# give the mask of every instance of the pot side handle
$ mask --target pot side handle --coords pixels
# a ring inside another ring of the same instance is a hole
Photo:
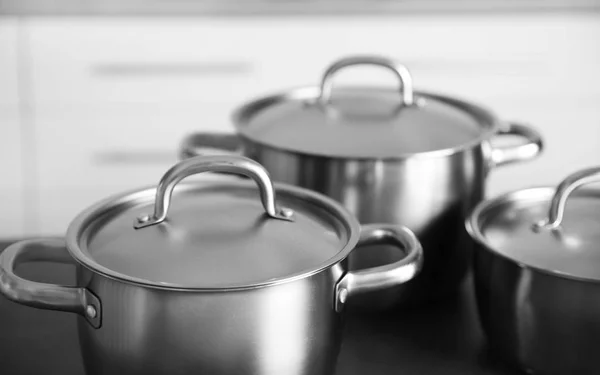
[[[384,289],[402,284],[411,280],[421,272],[424,257],[421,243],[411,230],[403,226],[387,224],[371,224],[362,226],[361,236],[356,248],[363,246],[382,244],[393,244],[406,255],[397,262],[357,271],[351,271],[345,274],[336,286],[335,295],[335,309],[339,312],[348,299],[355,295]]]
[[[539,156],[543,150],[544,145],[541,134],[537,130],[525,125],[514,123],[509,123],[507,127],[501,130],[496,136],[499,137],[509,135],[521,137],[525,139],[526,143],[513,146],[497,147],[493,147],[491,157],[492,167],[500,166],[523,161],[532,160]]]
[[[86,288],[63,286],[36,282],[19,277],[14,273],[17,266],[23,263],[34,262],[73,263],[73,261],[68,252],[64,240],[52,238],[33,239],[16,242],[5,249],[0,255],[0,293],[10,300],[23,305],[41,309],[54,310],[76,313],[84,317],[93,327],[97,328],[101,327],[101,301]]]
[[[197,132],[186,136],[180,144],[179,149],[178,156],[180,160],[206,154],[210,154],[216,152],[220,154],[241,154],[241,148],[242,144],[241,140],[236,134],[212,132]]]

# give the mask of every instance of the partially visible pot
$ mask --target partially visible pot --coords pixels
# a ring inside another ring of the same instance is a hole
[[[469,212],[484,197],[486,177],[494,167],[535,159],[542,150],[542,137],[531,127],[502,122],[490,111],[478,105],[450,97],[413,90],[412,79],[406,67],[390,59],[379,57],[349,57],[336,62],[327,69],[322,78],[320,86],[300,88],[259,98],[239,107],[233,115],[236,133],[199,133],[190,135],[182,141],[181,158],[222,150],[240,153],[261,163],[276,180],[311,189],[331,197],[340,202],[363,223],[384,222],[405,225],[415,232],[421,241],[426,255],[423,271],[412,281],[387,291],[357,298],[355,306],[368,310],[380,310],[430,301],[456,291],[468,268],[471,243],[463,224]],[[351,87],[332,89],[334,75],[345,68],[357,65],[373,65],[385,68],[394,73],[400,84],[398,90],[379,87]],[[382,248],[352,253],[350,259],[352,269],[360,269],[392,261],[394,253]],[[515,135],[525,140],[523,144],[506,147],[491,146],[492,139]]]
[[[157,188],[144,188],[108,198],[80,213],[69,226],[65,239],[33,239],[12,244],[0,256],[0,292],[9,299],[26,306],[77,313],[82,358],[88,374],[130,374],[293,375],[332,374],[340,347],[343,311],[346,302],[361,294],[405,283],[420,271],[422,260],[421,246],[412,232],[402,226],[372,225],[360,228],[358,221],[337,202],[312,191],[279,183],[273,185],[267,172],[257,163],[241,156],[194,157],[176,165],[163,176]],[[35,261],[65,262],[70,259],[77,264],[77,286],[69,287],[28,281],[15,274],[15,268],[21,263]],[[356,246],[391,242],[403,256],[399,262],[358,272],[348,272],[347,256]],[[175,185],[189,175],[206,171],[233,173],[248,176],[251,180],[231,179]]]
[[[600,190],[584,189],[574,191],[584,184],[600,181],[600,168],[591,168],[574,173],[563,180],[556,189],[551,187],[534,188],[511,192],[479,204],[465,223],[477,246],[474,255],[474,276],[479,316],[492,350],[507,361],[530,373],[547,375],[576,374],[600,374],[600,357],[598,353],[600,342]]]

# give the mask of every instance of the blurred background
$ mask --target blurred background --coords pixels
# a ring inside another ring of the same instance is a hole
[[[0,0],[0,240],[39,235],[63,235],[74,216],[87,206],[113,193],[155,183],[176,160],[179,143],[186,134],[199,130],[234,130],[229,117],[234,108],[260,95],[299,86],[318,84],[324,70],[333,60],[352,54],[378,54],[396,58],[410,68],[416,88],[457,96],[491,108],[501,119],[528,123],[542,132],[547,147],[538,160],[494,170],[488,182],[488,195],[535,185],[555,185],[572,171],[600,163],[600,1],[588,0],[555,1],[535,0],[523,1],[363,0],[275,1],[143,0]],[[359,67],[350,69],[336,78],[340,83],[361,82],[395,86],[392,74],[377,68]]]

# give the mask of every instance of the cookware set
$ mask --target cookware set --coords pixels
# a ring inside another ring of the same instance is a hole
[[[480,321],[493,351],[522,370],[542,374],[600,373],[600,359],[594,353],[600,338],[600,304],[594,295],[600,292],[600,192],[579,187],[600,180],[600,167],[583,170],[566,177],[558,186],[524,189],[486,200],[485,181],[495,167],[536,159],[544,149],[541,135],[529,126],[506,122],[482,105],[446,95],[414,90],[410,70],[395,60],[378,56],[351,56],[336,61],[325,70],[319,84],[269,94],[241,104],[233,113],[234,133],[193,133],[181,141],[180,160],[165,173],[156,186],[146,186],[109,197],[82,211],[69,225],[65,238],[30,239],[10,245],[0,256],[0,292],[10,300],[32,307],[76,313],[85,371],[90,374],[333,374],[349,305],[371,312],[421,305],[453,294],[472,268]],[[51,285],[24,279],[14,271],[19,264],[32,261],[73,262],[77,270],[77,286]],[[335,74],[345,68],[363,65],[379,66],[394,73],[396,87],[333,86]],[[512,146],[493,146],[493,139],[519,136],[523,142]],[[192,175],[209,172],[221,175],[217,180],[186,179]]]

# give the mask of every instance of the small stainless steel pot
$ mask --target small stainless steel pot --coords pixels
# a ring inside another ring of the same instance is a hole
[[[82,212],[69,226],[65,239],[33,239],[12,244],[0,256],[0,292],[11,301],[38,308],[71,312],[79,315],[78,328],[83,359],[87,374],[196,374],[231,375],[235,374],[308,375],[333,373],[340,345],[344,304],[358,295],[404,283],[420,271],[423,251],[415,235],[405,227],[386,225],[360,226],[357,220],[337,202],[312,191],[279,183],[273,185],[267,172],[258,163],[240,156],[208,156],[194,158],[178,163],[164,175],[157,188],[146,188],[111,197]],[[45,284],[24,279],[15,274],[15,268],[24,262],[39,261],[65,262],[70,259],[76,263],[78,285],[73,287]],[[403,256],[399,262],[356,272],[348,272],[347,256],[355,247],[391,242]],[[189,175],[207,171],[246,175],[249,180],[231,178],[216,182],[177,183]]]
[[[529,373],[549,375],[570,374],[600,374],[600,362],[598,350],[600,342],[600,190],[585,189],[575,190],[587,183],[600,182],[600,168],[591,168],[574,173],[563,180],[556,189],[551,187],[532,188],[508,193],[479,204],[465,223],[477,246],[474,253],[474,277],[479,315],[490,346],[499,356]]]
[[[387,291],[358,298],[354,306],[369,310],[379,310],[432,300],[456,291],[468,268],[471,243],[463,225],[468,212],[484,197],[486,176],[496,167],[535,158],[542,150],[542,137],[533,129],[527,126],[502,122],[490,111],[478,105],[450,97],[413,90],[412,78],[407,68],[392,59],[366,56],[341,59],[330,66],[323,75],[320,86],[306,87],[262,97],[240,106],[233,115],[236,133],[194,133],[182,141],[181,158],[221,150],[241,153],[261,163],[276,180],[311,189],[331,197],[340,202],[364,224],[374,222],[401,223],[414,231],[422,242],[426,257],[423,270],[413,281]],[[389,69],[400,81],[400,90],[377,87],[356,87],[332,89],[333,77],[344,68],[358,65],[373,65]],[[382,247],[354,253],[350,256],[351,269],[359,269],[389,262],[395,254]],[[505,136],[516,136],[524,139],[525,143],[513,146],[493,147],[490,141]]]

